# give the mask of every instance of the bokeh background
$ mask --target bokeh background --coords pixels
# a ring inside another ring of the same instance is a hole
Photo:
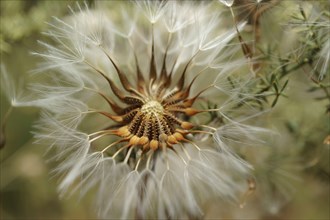
[[[268,140],[264,150],[259,148],[254,150],[262,154],[262,161],[255,157],[253,162],[255,166],[254,177],[256,184],[256,189],[247,197],[245,207],[240,207],[234,204],[219,207],[216,201],[210,201],[207,207],[206,219],[217,219],[221,217],[229,219],[304,219],[313,220],[330,219],[329,145],[330,141],[329,98],[322,98],[329,93],[329,70],[325,73],[324,85],[328,86],[323,90],[317,89],[309,77],[312,73],[298,69],[289,73],[287,77],[289,82],[285,90],[285,97],[280,97],[274,107],[270,107],[274,98],[270,97],[267,114],[260,119],[261,126],[270,128],[278,133],[272,139]],[[0,152],[1,168],[0,191],[0,219],[90,219],[95,218],[93,196],[92,192],[86,197],[80,198],[79,193],[68,198],[59,198],[56,188],[59,180],[51,174],[51,170],[56,164],[47,160],[47,147],[33,142],[33,124],[38,118],[39,110],[34,108],[12,108],[6,91],[1,89],[1,125],[6,124],[1,137],[5,144]],[[18,86],[33,80],[28,74],[39,62],[38,58],[32,56],[29,52],[42,50],[36,40],[48,40],[41,32],[46,31],[49,27],[46,22],[51,22],[52,16],[63,17],[69,14],[68,5],[75,7],[77,1],[43,1],[39,0],[19,1],[1,0],[0,14],[0,41],[1,63],[8,71]],[[275,5],[260,17],[260,46],[266,45],[275,40],[285,53],[291,53],[286,46],[292,37],[293,44],[298,44],[296,36],[300,32],[284,32],[283,24],[292,18],[301,9],[297,6],[304,2],[303,8],[308,14],[314,6],[321,12],[329,12],[329,1],[319,1],[283,1]],[[245,18],[254,12],[246,6],[240,6],[236,11],[241,17]],[[251,34],[248,29],[241,31],[245,38],[251,40]],[[116,8],[120,3],[117,1],[110,4],[115,16]],[[94,7],[96,1],[85,1],[90,7]],[[228,11],[228,19],[231,23],[232,19]],[[253,7],[252,1],[241,1],[248,2]],[[329,22],[326,30],[329,31]]]

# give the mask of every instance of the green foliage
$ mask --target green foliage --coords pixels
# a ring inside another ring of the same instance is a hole
[[[12,43],[24,41],[26,37],[27,38],[37,34],[43,31],[47,28],[47,22],[50,22],[50,15],[55,16],[62,16],[67,14],[68,10],[67,6],[73,3],[75,1],[66,0],[68,1],[29,1],[17,0],[13,1],[5,0],[1,1],[0,8],[1,17],[0,22],[1,29],[0,36],[0,52],[11,52],[11,45]]]

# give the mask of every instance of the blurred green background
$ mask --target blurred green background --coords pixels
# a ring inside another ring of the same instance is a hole
[[[330,126],[329,115],[326,111],[327,100],[320,101],[316,99],[321,93],[309,92],[311,85],[309,80],[298,73],[292,73],[290,77],[289,85],[286,91],[287,98],[280,98],[273,111],[263,118],[263,124],[281,133],[280,138],[268,142],[274,146],[279,146],[275,156],[279,158],[269,157],[275,168],[281,167],[290,174],[283,184],[289,184],[293,190],[277,193],[278,183],[261,183],[254,194],[248,198],[247,205],[242,209],[232,206],[220,209],[215,202],[208,204],[208,212],[205,218],[216,219],[220,216],[230,219],[325,219],[329,219],[330,194],[329,183],[329,145],[324,142],[325,138],[329,135]],[[0,152],[1,168],[0,195],[0,219],[88,219],[95,218],[93,200],[88,196],[81,199],[78,194],[68,198],[59,198],[56,189],[59,180],[51,176],[51,169],[56,165],[47,162],[46,146],[35,144],[32,135],[34,121],[38,118],[38,109],[26,107],[22,108],[14,108],[6,121],[7,126],[5,131],[6,145]],[[1,26],[0,39],[1,65],[5,64],[8,71],[19,85],[22,81],[29,82],[28,71],[35,68],[38,62],[37,58],[30,55],[30,51],[41,51],[37,40],[48,40],[40,33],[48,28],[46,22],[51,21],[51,16],[61,17],[69,14],[68,5],[74,5],[76,1],[42,1],[38,0],[22,1],[7,1],[1,0],[0,12],[1,16],[0,22]],[[1,91],[1,119],[3,124],[6,114],[10,108],[10,103],[4,91]],[[262,211],[264,204],[281,201],[280,210],[276,213]],[[269,169],[264,170],[261,164],[255,171],[258,185],[258,176],[264,177],[264,172],[269,173]],[[86,1],[93,7],[94,1]],[[262,188],[264,184],[268,185],[266,191]],[[283,194],[289,198],[277,198]]]
[[[54,167],[51,163],[47,163],[46,147],[38,144],[34,144],[32,137],[33,123],[38,117],[38,109],[24,107],[26,108],[14,108],[8,118],[5,132],[6,136],[6,146],[0,151],[1,165],[0,198],[1,200],[0,219],[82,219],[93,218],[93,204],[87,200],[79,202],[79,195],[68,198],[64,198],[60,199],[56,189],[58,182],[51,174],[50,167]],[[51,16],[56,16],[61,17],[68,14],[68,5],[74,5],[75,1],[1,1],[1,17],[0,21],[1,27],[0,39],[1,53],[1,64],[6,66],[7,71],[12,75],[16,83],[28,82],[28,72],[36,67],[37,59],[29,53],[33,51],[41,50],[36,40],[44,40],[44,36],[40,32],[47,30],[47,22],[51,22]],[[6,113],[10,107],[10,102],[2,90],[1,93],[1,120],[3,121]]]

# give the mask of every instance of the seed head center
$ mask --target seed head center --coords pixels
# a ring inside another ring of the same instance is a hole
[[[163,114],[164,110],[163,106],[157,101],[151,100],[144,104],[141,108],[141,112],[147,114],[155,114],[160,115],[158,114]]]

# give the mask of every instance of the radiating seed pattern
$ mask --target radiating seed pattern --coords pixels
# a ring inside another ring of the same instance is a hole
[[[210,110],[199,110],[192,107],[199,96],[211,86],[190,97],[191,89],[199,74],[197,74],[188,84],[186,81],[186,76],[188,68],[193,57],[188,61],[179,78],[176,82],[173,82],[173,67],[169,72],[166,67],[166,52],[163,61],[161,71],[157,74],[155,59],[155,52],[154,43],[152,40],[152,47],[148,79],[146,79],[140,69],[137,61],[136,64],[136,83],[132,84],[128,79],[125,74],[116,64],[110,55],[105,50],[104,52],[115,68],[123,88],[122,90],[103,72],[95,68],[94,69],[106,79],[113,93],[126,107],[122,107],[104,94],[100,92],[99,93],[109,104],[114,113],[103,111],[97,111],[118,124],[118,128],[100,131],[104,134],[115,135],[121,138],[118,141],[103,150],[102,153],[115,144],[124,142],[128,143],[121,148],[137,147],[145,153],[151,151],[164,150],[165,147],[173,150],[173,145],[184,142],[191,142],[187,137],[188,134],[199,133],[204,133],[200,130],[191,130],[195,127],[188,119],[198,113],[204,112]]]

